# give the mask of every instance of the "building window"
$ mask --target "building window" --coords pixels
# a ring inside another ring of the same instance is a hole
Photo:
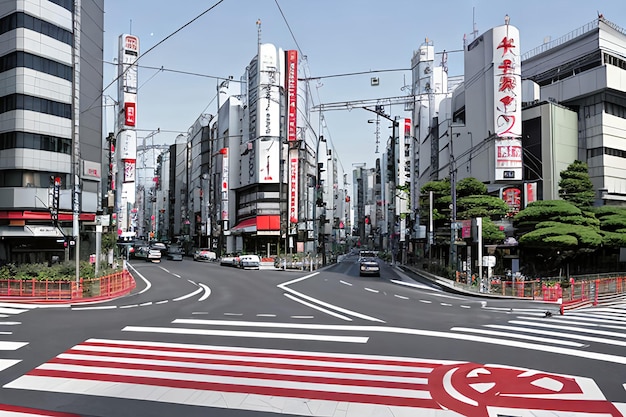
[[[28,29],[47,36],[64,43],[73,46],[73,39],[72,32],[48,22],[29,15],[23,12],[17,12],[10,15],[0,18],[0,35],[18,28]]]
[[[68,174],[61,174],[52,172],[40,171],[12,170],[0,171],[0,187],[6,187],[47,188],[51,186],[51,178],[57,177],[61,177],[61,189],[71,188],[68,181],[70,177]]]
[[[73,0],[48,0],[51,2],[58,5],[63,8],[67,9],[68,11],[73,12],[74,9],[73,4]]]
[[[71,66],[65,65],[58,62],[22,51],[16,51],[0,57],[0,73],[16,68],[21,67],[32,69],[41,72],[64,79],[68,81],[72,81],[72,74],[73,74]]]
[[[621,158],[626,158],[626,150],[617,149],[613,148],[605,147],[600,147],[587,150],[587,158],[597,157],[602,155],[606,155]]]
[[[64,118],[71,119],[71,105],[37,97],[30,96],[22,94],[11,94],[6,96],[0,97],[0,114],[3,113],[16,110],[28,110],[36,112],[48,114]]]
[[[67,138],[62,138],[48,135],[25,132],[14,132],[5,132],[0,134],[0,150],[20,148],[32,149],[60,153],[70,155],[72,150],[72,140]]]

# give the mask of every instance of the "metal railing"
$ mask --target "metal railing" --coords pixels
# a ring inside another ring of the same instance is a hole
[[[111,298],[129,293],[136,285],[134,278],[127,270],[108,275],[89,279],[81,278],[77,283],[74,279],[66,280],[17,279],[0,279],[0,298],[18,299],[32,301],[67,301],[94,300]]]

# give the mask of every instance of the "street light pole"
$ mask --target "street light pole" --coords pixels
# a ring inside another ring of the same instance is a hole
[[[319,150],[320,142],[326,142],[324,136],[320,135],[317,139],[315,157],[316,174],[315,181],[315,203],[313,206],[313,216],[314,238],[314,244],[315,254],[317,255],[319,251],[320,245],[319,237],[320,231],[323,226],[317,222],[322,220],[317,218],[317,206],[323,207],[323,189],[321,186],[321,172],[323,172],[320,166],[319,159]],[[322,250],[323,264],[325,259],[325,254]]]

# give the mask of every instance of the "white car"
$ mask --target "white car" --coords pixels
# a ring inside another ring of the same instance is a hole
[[[260,257],[257,255],[241,255],[238,262],[238,266],[243,269],[260,269]]]
[[[207,248],[200,248],[195,251],[193,257],[194,261],[207,261],[214,262],[217,260],[216,253],[212,251]]]

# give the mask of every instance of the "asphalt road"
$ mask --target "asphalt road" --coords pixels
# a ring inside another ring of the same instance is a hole
[[[541,416],[540,409],[552,416],[586,416],[595,415],[626,416],[626,304],[548,316],[545,311],[558,312],[557,306],[529,301],[492,299],[449,293],[429,281],[384,264],[379,277],[359,277],[356,257],[348,257],[338,264],[318,271],[241,270],[212,263],[163,261],[159,264],[137,261],[130,264],[138,285],[132,295],[104,303],[39,307],[3,303],[0,307],[0,416],[31,415],[132,416],[257,416],[298,415],[325,416],[450,416],[451,410],[466,416]]]

